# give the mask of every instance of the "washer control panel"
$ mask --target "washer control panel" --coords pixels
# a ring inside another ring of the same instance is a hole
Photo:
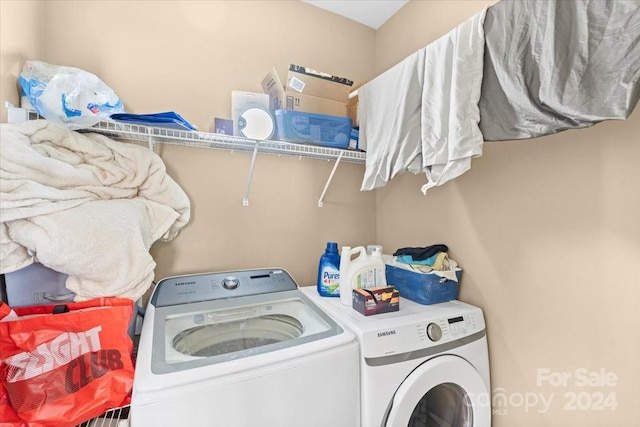
[[[154,306],[159,307],[230,298],[283,291],[295,290],[299,287],[285,269],[263,269],[220,272],[172,277],[161,280],[155,288],[151,301]]]

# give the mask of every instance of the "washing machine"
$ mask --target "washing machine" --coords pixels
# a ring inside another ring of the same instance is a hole
[[[132,427],[190,426],[227,427],[264,426],[268,427],[333,426],[353,427],[359,425],[359,353],[357,340],[352,332],[341,327],[303,294],[289,274],[284,269],[258,269],[181,276],[164,279],[157,284],[148,303],[139,342],[130,411]]]
[[[407,299],[400,299],[400,311],[366,316],[340,303],[339,299],[320,297],[314,287],[304,287],[303,292],[329,315],[355,334],[360,345],[361,399],[361,427],[491,427],[490,375],[484,317],[481,309],[459,301],[453,301],[431,305],[422,305]]]

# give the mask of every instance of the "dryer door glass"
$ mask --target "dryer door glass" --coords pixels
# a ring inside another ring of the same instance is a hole
[[[488,386],[475,368],[463,358],[451,355],[444,355],[436,357],[425,362],[413,371],[409,375],[402,383],[394,395],[385,425],[387,427],[490,427],[491,423],[490,393]]]
[[[444,383],[436,386],[427,392],[421,400],[417,404],[409,420],[408,427],[442,426],[461,427],[469,427],[473,426],[473,415],[470,397],[463,388],[456,384],[450,383]]]

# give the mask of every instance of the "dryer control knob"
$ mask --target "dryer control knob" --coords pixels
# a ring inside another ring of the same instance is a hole
[[[438,325],[434,323],[430,323],[427,327],[427,336],[428,336],[430,340],[435,342],[441,339],[442,335],[442,329]]]
[[[222,282],[223,287],[226,289],[232,290],[238,287],[239,285],[239,281],[236,277],[232,276],[227,276],[229,277],[224,278]]]

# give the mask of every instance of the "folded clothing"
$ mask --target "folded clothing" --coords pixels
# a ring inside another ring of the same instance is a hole
[[[418,274],[435,275],[441,278],[458,282],[458,276],[456,273],[461,271],[462,269],[458,267],[458,263],[454,260],[447,257],[445,262],[443,262],[442,269],[438,270],[426,265],[414,264],[409,264],[398,261],[398,257],[387,255],[383,255],[383,260],[387,266],[393,267],[413,272]]]
[[[406,264],[425,266],[431,269],[436,270],[440,270],[447,269],[446,265],[448,260],[448,252],[439,252],[438,253],[424,260],[415,260],[409,255],[403,255],[396,257],[397,261]]]
[[[407,247],[398,249],[392,254],[395,256],[399,256],[406,255],[411,256],[414,261],[418,261],[425,260],[441,252],[447,252],[448,248],[445,244],[436,244],[431,246],[423,247]]]

